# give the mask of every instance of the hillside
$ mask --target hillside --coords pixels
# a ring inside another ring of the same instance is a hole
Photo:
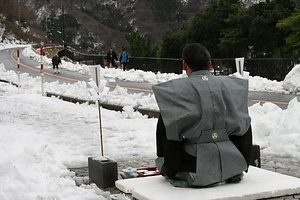
[[[17,0],[0,0],[0,17],[6,28],[6,32],[10,32],[26,41],[31,41],[38,42],[43,41],[47,43],[54,42],[62,43],[63,36],[60,34],[61,39],[52,41],[46,36],[46,32],[55,28],[55,30],[52,36],[58,32],[62,33],[65,29],[65,37],[67,45],[78,44],[86,42],[89,49],[96,49],[99,51],[106,51],[110,45],[118,49],[126,45],[125,34],[135,31],[147,36],[154,44],[159,44],[166,33],[179,27],[183,24],[189,24],[195,12],[204,10],[212,0],[191,0],[187,3],[176,0],[165,1],[157,0],[75,0],[19,0],[19,5]],[[53,13],[57,18],[63,13],[67,16],[71,16],[75,18],[78,24],[76,27],[69,27],[67,21],[64,25],[61,20],[53,24],[49,22],[43,25],[43,19],[49,19]]]
[[[158,45],[162,42],[163,36],[167,33],[175,30],[182,25],[186,25],[190,23],[195,13],[200,12],[205,10],[213,0],[25,0],[0,0],[0,31],[2,26],[6,33],[3,37],[8,33],[12,33],[27,42],[35,42],[56,43],[63,44],[63,40],[68,45],[80,48],[85,52],[106,52],[111,45],[119,52],[126,44],[125,34],[137,31],[151,40],[154,45]]]

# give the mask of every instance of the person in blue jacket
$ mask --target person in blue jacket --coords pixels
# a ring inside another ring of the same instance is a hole
[[[126,70],[127,62],[129,61],[128,56],[128,54],[127,54],[125,49],[123,49],[123,51],[121,55],[120,54],[120,59],[119,60],[121,64],[123,72],[124,71]]]

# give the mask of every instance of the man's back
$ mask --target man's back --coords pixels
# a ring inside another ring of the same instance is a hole
[[[186,180],[184,187],[190,187],[205,186],[224,181],[246,170],[247,164],[243,156],[235,146],[229,139],[229,135],[244,135],[247,131],[250,125],[250,119],[247,106],[248,81],[231,77],[217,77],[213,76],[206,70],[192,72],[191,77],[174,80],[152,87],[161,112],[162,119],[166,129],[166,136],[169,141],[182,141],[184,151],[193,156],[197,159],[196,173],[178,172],[177,176]],[[172,182],[175,186],[178,183]]]

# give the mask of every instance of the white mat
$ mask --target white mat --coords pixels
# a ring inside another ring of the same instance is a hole
[[[183,200],[228,199],[257,199],[275,197],[296,194],[300,194],[300,179],[294,177],[281,174],[250,166],[248,173],[246,173],[242,181],[237,184],[226,184],[215,187],[205,188],[176,188],[169,183],[161,176],[156,176],[141,178],[136,178],[120,180],[117,180],[115,184],[118,189],[126,193],[131,193],[134,198],[141,200]]]

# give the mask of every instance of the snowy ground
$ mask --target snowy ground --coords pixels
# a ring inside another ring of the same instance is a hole
[[[27,74],[21,74],[21,89],[12,85],[0,82],[0,144],[1,148],[0,155],[0,199],[8,200],[15,199],[45,199],[49,200],[60,199],[109,199],[109,193],[105,193],[93,185],[84,185],[77,187],[73,178],[74,174],[67,168],[87,166],[87,157],[100,155],[99,124],[99,118],[97,105],[77,104],[62,101],[56,98],[49,98],[41,95],[40,79],[31,77]],[[149,118],[133,111],[132,107],[137,105],[145,108],[158,109],[153,95],[129,94],[122,88],[116,88],[113,92],[101,97],[102,101],[122,105],[126,105],[123,112],[118,112],[101,109],[103,131],[104,155],[116,161],[137,159],[143,157],[151,159],[155,158],[155,131],[157,119]],[[255,104],[249,108],[254,136],[254,142],[262,147],[262,155],[276,155],[289,158],[300,162],[300,146],[298,142],[300,138],[300,103],[294,98],[289,104],[287,109],[283,110],[274,104],[270,103],[260,104]],[[249,77],[249,91],[264,91],[289,94],[299,94],[300,88],[299,78],[300,72],[300,66],[296,65],[282,82],[273,81],[260,77]],[[126,80],[157,83],[186,75],[164,74],[139,71],[132,70],[124,72],[118,69],[101,69],[102,78],[112,79],[117,78]],[[58,82],[45,83],[45,91],[85,99],[91,98],[88,89],[87,83],[83,82],[72,84],[58,84]],[[17,76],[15,72],[6,70],[0,60],[0,79],[17,83]],[[63,68],[81,73],[88,73],[88,66],[63,62]],[[22,52],[23,57],[31,54],[39,60],[39,56],[29,47]],[[7,44],[0,44],[0,49],[11,47]],[[45,59],[46,63],[51,61]]]

